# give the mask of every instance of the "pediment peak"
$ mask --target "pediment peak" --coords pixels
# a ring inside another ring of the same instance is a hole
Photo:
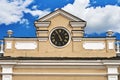
[[[48,14],[49,15],[44,16],[37,21],[46,21],[55,16],[59,14],[64,16],[72,21],[76,21],[87,22],[83,20],[67,12],[62,9],[59,9],[55,10],[55,11]]]

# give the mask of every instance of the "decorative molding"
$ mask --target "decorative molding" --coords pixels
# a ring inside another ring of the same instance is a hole
[[[72,33],[84,33],[84,30],[72,30]]]
[[[20,38],[5,38],[5,41],[9,40],[13,40],[14,42],[14,40],[19,41],[34,41],[32,40],[36,41],[37,39],[38,38],[26,37],[22,38],[24,37]]]
[[[92,41],[103,41],[107,39],[105,38],[98,38],[100,37],[96,38],[90,38],[78,37],[79,38],[81,38],[81,40]],[[76,38],[78,38],[77,37],[73,37]]]
[[[107,75],[108,73],[108,80],[118,80],[118,74],[119,76],[118,70],[118,66],[108,66],[107,70],[108,69]]]
[[[41,74],[41,76],[45,75],[50,76],[106,76],[108,74],[104,73],[13,73],[13,75],[33,75],[40,76]]]
[[[37,30],[37,32],[42,33],[48,33],[48,30]]]
[[[88,66],[92,65],[91,66],[93,65],[95,66],[99,65],[99,66],[103,64],[101,63],[88,63],[90,62],[82,63],[49,63],[45,62],[47,63],[19,63],[16,65],[30,65],[28,66],[32,65],[37,66],[37,65],[46,66],[86,66],[84,65]]]
[[[13,73],[12,69],[13,71],[12,67],[14,66],[8,65],[4,65],[0,66],[2,67],[2,80],[12,80],[12,75],[11,74]]]
[[[82,41],[105,41],[107,39],[105,38],[90,38],[78,37],[73,36],[72,39],[75,40],[77,39],[78,42],[79,40]]]
[[[108,49],[114,49],[114,42],[108,42]]]
[[[6,44],[6,49],[12,49],[12,41],[7,41]]]
[[[108,74],[118,74],[118,70],[117,67],[108,67]]]
[[[2,80],[12,80],[12,75],[2,75]]]
[[[71,21],[70,23],[71,27],[75,28],[78,27],[85,27],[86,26],[86,22],[75,21]]]
[[[45,21],[59,14],[63,15],[64,16],[69,19],[77,21],[82,21],[84,20],[77,18],[79,17],[76,17],[69,13],[63,10],[59,9],[41,18],[40,21]],[[38,19],[38,21],[39,21],[39,20]]]
[[[1,65],[2,69],[2,73],[12,73],[12,67],[14,66],[10,65]]]
[[[38,37],[38,40],[41,41],[47,41],[48,39],[48,37]]]
[[[113,76],[108,76],[108,80],[118,80],[118,76],[117,76],[111,75]]]
[[[117,38],[113,37],[106,37],[107,40],[115,40]]]
[[[86,49],[92,49],[97,50],[106,48],[105,47],[105,43],[101,42],[84,42],[83,44],[83,48]]]
[[[110,67],[114,68],[119,67],[120,63],[120,60],[1,60],[0,65],[1,65],[5,66],[3,65],[11,66],[9,65],[23,66],[70,66],[68,67],[77,66],[106,66],[112,68]]]
[[[37,43],[35,42],[16,42],[15,44],[15,48],[18,49],[26,49],[24,50],[36,49],[37,47]]]
[[[50,24],[51,22],[50,21],[48,22],[49,21],[44,22],[46,21],[40,22],[42,21],[36,21],[35,24],[36,27],[46,27],[47,28]]]
[[[13,67],[15,68],[30,68],[28,69],[35,68],[44,68],[48,69],[46,68],[52,69],[56,68],[57,69],[77,69],[75,68],[79,69],[83,69],[87,68],[92,69],[106,69],[106,67],[101,65],[97,66],[94,65],[90,66],[83,66],[85,65],[79,66],[56,66],[58,65],[54,66],[35,66],[33,65],[29,66],[25,65],[19,66],[20,65]]]
[[[73,42],[74,41],[79,41],[77,42],[82,41],[81,38],[73,37],[72,37]]]

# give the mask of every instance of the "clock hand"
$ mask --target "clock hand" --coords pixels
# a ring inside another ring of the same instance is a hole
[[[55,31],[57,34],[60,40],[61,42],[62,40],[62,39],[58,32],[56,31]]]

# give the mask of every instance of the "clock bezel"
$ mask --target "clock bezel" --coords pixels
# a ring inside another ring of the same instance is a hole
[[[71,40],[71,36],[69,30],[63,27],[56,27],[54,28],[50,31],[49,39],[50,43],[50,44],[56,48],[63,48],[67,46],[70,42]],[[63,29],[68,33],[69,39],[67,43],[68,44],[66,44],[63,46],[56,46],[56,45],[52,43],[51,38],[51,34],[52,34],[54,30],[56,30],[57,29]]]

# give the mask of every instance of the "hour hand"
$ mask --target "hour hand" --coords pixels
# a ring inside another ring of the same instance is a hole
[[[62,40],[62,39],[59,33],[56,31],[57,34],[60,40],[61,42]]]

